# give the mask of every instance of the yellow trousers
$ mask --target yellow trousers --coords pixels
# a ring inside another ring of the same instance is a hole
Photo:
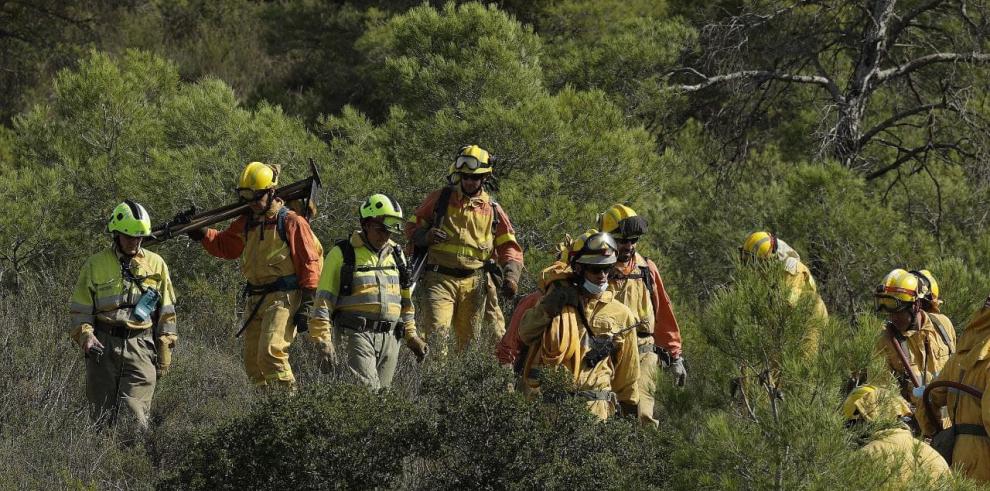
[[[487,283],[488,275],[481,271],[466,278],[459,278],[430,271],[424,274],[425,295],[421,310],[423,322],[417,323],[428,337],[439,338],[440,346],[445,346],[447,341],[453,330],[457,351],[463,350],[475,338],[480,328],[488,290]]]
[[[654,417],[655,401],[654,392],[658,370],[659,360],[658,355],[652,349],[644,351],[654,346],[653,337],[638,337],[641,350],[639,355],[640,367],[640,374],[637,382],[639,387],[639,399],[637,411],[640,423],[658,428],[660,422]]]
[[[257,387],[280,385],[290,388],[295,386],[295,379],[289,361],[288,350],[296,334],[293,317],[300,304],[301,298],[298,290],[284,292],[280,291],[272,292],[265,295],[251,295],[246,305],[244,321],[250,315],[258,301],[262,302],[244,332],[244,362],[245,370],[251,382]]]

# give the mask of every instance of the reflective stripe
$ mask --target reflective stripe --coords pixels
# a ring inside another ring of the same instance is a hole
[[[405,312],[400,316],[401,322],[405,323],[412,322],[414,319],[414,314],[411,312]]]
[[[438,244],[431,247],[433,250],[453,254],[472,257],[482,261],[486,259],[490,256],[490,249],[481,249],[465,245],[445,244]]]
[[[386,304],[400,304],[401,300],[401,296],[382,292],[381,296],[377,292],[373,294],[366,294],[343,297],[337,305],[342,307],[346,306],[364,304],[373,304],[377,305]]]
[[[329,309],[321,307],[319,308],[315,308],[312,312],[312,318],[317,319],[329,320],[330,318]]]
[[[93,309],[92,305],[85,304],[74,302],[70,304],[70,314],[88,313],[92,313]]]
[[[80,313],[76,313],[71,315],[70,319],[73,327],[76,327],[82,324],[95,324],[95,316],[92,314]]]
[[[509,233],[501,235],[495,238],[494,243],[495,247],[498,247],[506,243],[511,242],[516,242],[516,238],[513,233]]]
[[[97,298],[95,303],[97,311],[104,311],[114,309],[122,305],[124,305],[128,295],[113,295],[111,296]]]
[[[175,314],[176,312],[175,307],[172,303],[168,305],[163,305],[159,310],[159,315],[162,316],[169,314]]]
[[[160,332],[164,334],[172,334],[177,333],[177,326],[175,320],[168,320],[162,321],[159,325]]]
[[[337,295],[333,293],[326,290],[318,290],[316,296],[318,298],[324,299],[331,303],[336,304],[338,297]]]
[[[379,284],[379,276],[375,274],[363,273],[355,273],[352,283],[352,287],[356,289],[356,287],[362,286]],[[384,280],[383,284],[398,284],[400,280],[397,272],[395,273],[391,273],[381,276]]]

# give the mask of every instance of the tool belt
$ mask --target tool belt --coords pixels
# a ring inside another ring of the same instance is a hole
[[[957,424],[953,426],[955,429],[955,433],[959,435],[963,435],[980,436],[985,438],[989,437],[985,427],[983,425],[973,424]]]
[[[652,344],[643,344],[638,346],[638,350],[640,354],[652,353],[656,353],[656,347],[655,345],[651,343]]]
[[[152,328],[134,329],[129,328],[125,325],[121,326],[112,326],[100,323],[96,323],[94,329],[114,337],[125,339],[140,337],[149,333]]]
[[[244,290],[246,294],[250,296],[261,295],[277,291],[290,291],[299,289],[297,275],[287,275],[279,278],[273,282],[261,285],[254,285],[246,282]]]
[[[334,315],[333,321],[334,325],[338,326],[358,332],[365,332],[382,333],[391,332],[397,328],[398,321],[391,321],[371,320],[357,314],[348,312],[341,312]]]
[[[426,270],[453,277],[460,278],[466,278],[474,275],[485,268],[474,269],[448,268],[448,267],[432,264],[427,264],[425,267]]]

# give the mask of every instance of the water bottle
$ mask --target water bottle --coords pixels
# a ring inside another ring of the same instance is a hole
[[[132,312],[132,319],[142,323],[148,321],[151,315],[156,309],[161,296],[157,290],[153,288],[147,288],[139,299]]]

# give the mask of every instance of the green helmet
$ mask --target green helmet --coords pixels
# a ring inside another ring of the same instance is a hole
[[[369,197],[360,208],[359,215],[361,220],[370,219],[381,217],[386,228],[393,233],[401,233],[401,229],[403,221],[403,215],[401,207],[395,200],[384,194],[374,194]]]
[[[150,216],[142,205],[128,199],[118,205],[113,211],[107,226],[108,232],[116,232],[133,237],[151,237],[151,225]]]

